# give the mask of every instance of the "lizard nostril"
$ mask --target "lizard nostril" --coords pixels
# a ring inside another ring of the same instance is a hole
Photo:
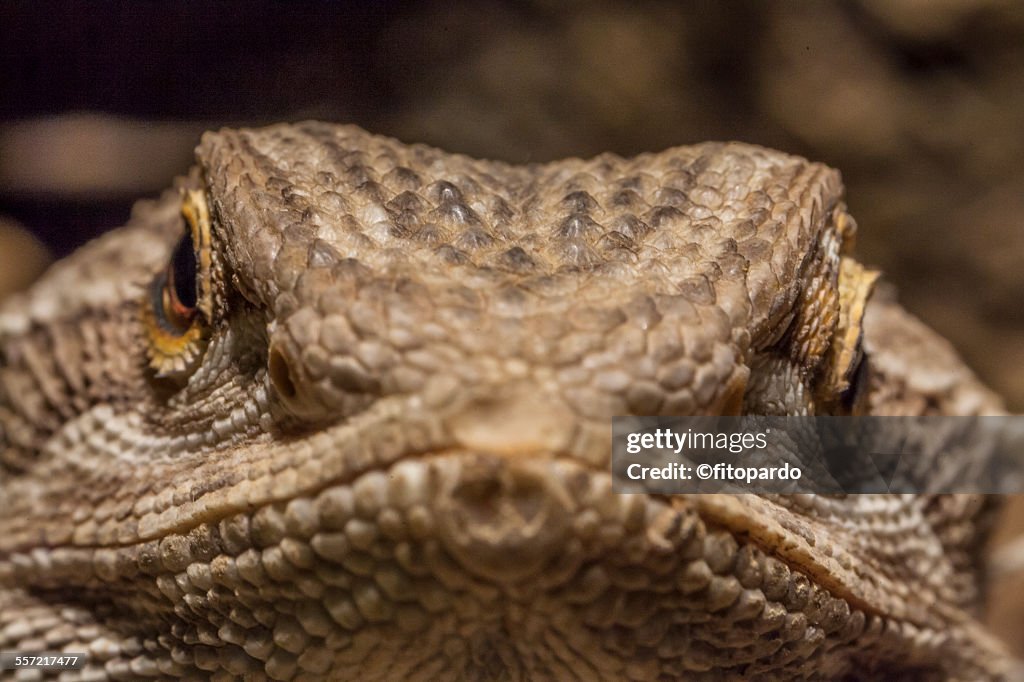
[[[269,355],[268,368],[270,378],[277,391],[284,397],[290,399],[295,397],[297,392],[289,364],[283,353],[277,348],[272,348]]]
[[[310,423],[324,423],[333,421],[363,410],[379,395],[380,383],[351,358],[337,357],[331,359],[331,365],[325,368],[326,360],[314,350],[297,351],[291,338],[275,338],[270,341],[267,359],[267,377],[280,407],[293,418]]]

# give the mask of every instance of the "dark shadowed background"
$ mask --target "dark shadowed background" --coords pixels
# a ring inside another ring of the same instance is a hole
[[[737,139],[795,152],[843,170],[849,205],[860,226],[859,255],[898,285],[905,305],[945,335],[1015,410],[1024,409],[1024,19],[1024,4],[1013,0],[915,0],[632,2],[534,0],[530,2],[470,1],[309,3],[229,0],[215,3],[5,2],[0,5],[0,292],[24,285],[45,257],[18,229],[14,219],[58,257],[126,218],[133,199],[155,193],[187,168],[199,132],[210,127],[312,118],[356,123],[372,131],[480,156],[527,162],[610,151],[627,154],[710,139]]]

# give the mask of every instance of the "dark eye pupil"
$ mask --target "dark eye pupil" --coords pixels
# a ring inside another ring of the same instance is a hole
[[[174,251],[171,263],[171,268],[173,292],[179,304],[186,308],[194,308],[197,304],[197,288],[196,284],[197,272],[197,265],[192,236],[190,232],[186,232]]]
[[[868,380],[867,376],[868,362],[862,350],[849,379],[849,385],[840,395],[840,401],[844,408],[849,411],[852,410],[863,388]]]

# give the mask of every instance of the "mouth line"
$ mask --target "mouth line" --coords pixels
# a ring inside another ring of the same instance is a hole
[[[444,447],[425,450],[410,450],[388,461],[350,471],[343,475],[327,478],[313,485],[297,488],[288,495],[264,497],[257,502],[245,504],[204,504],[208,493],[193,499],[189,506],[203,504],[203,510],[182,513],[182,518],[178,523],[160,526],[159,531],[138,532],[134,539],[122,542],[77,543],[73,541],[50,544],[44,542],[14,546],[0,553],[0,559],[35,550],[90,550],[131,548],[159,541],[171,535],[186,535],[203,525],[215,525],[240,514],[253,516],[263,509],[285,505],[296,499],[314,499],[327,490],[338,488],[354,489],[366,477],[387,476],[395,467],[427,465],[438,460],[448,459],[463,463],[477,461],[501,462],[507,460],[555,468],[572,467],[575,475],[604,476],[610,481],[610,471],[569,453],[525,452],[514,455],[459,448]],[[221,492],[235,486],[230,486],[210,492]]]
[[[409,451],[391,463],[332,479],[288,497],[241,508],[206,509],[205,514],[191,516],[162,534],[120,544],[40,545],[16,548],[0,556],[16,582],[46,587],[48,573],[32,567],[34,554],[40,550],[65,554],[67,565],[89,565],[80,575],[84,585],[100,576],[99,566],[143,565],[147,560],[171,573],[188,568],[190,540],[209,536],[215,555],[238,556],[252,549],[259,553],[293,536],[294,528],[307,527],[296,539],[313,549],[315,535],[343,535],[354,521],[372,536],[399,542],[391,533],[406,533],[415,541],[437,540],[463,570],[496,584],[512,584],[558,562],[571,543],[589,543],[591,558],[625,552],[633,541],[653,552],[679,552],[695,540],[680,535],[679,523],[703,526],[698,546],[686,551],[706,552],[703,533],[721,530],[806,576],[835,596],[863,612],[923,625],[937,617],[955,617],[941,605],[906,604],[887,607],[888,580],[867,589],[862,566],[839,546],[818,550],[813,538],[797,539],[779,519],[780,506],[757,495],[679,495],[621,494],[613,491],[610,471],[591,466],[570,454],[532,453],[513,457],[445,447],[425,452]],[[169,567],[165,542],[178,544],[188,560]],[[267,539],[266,529],[280,526],[281,537]]]

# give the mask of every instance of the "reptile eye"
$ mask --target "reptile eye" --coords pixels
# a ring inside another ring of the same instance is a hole
[[[197,284],[197,257],[190,229],[184,235],[177,245],[163,278],[156,281],[160,286],[160,304],[157,311],[159,320],[164,323],[170,332],[178,331],[185,333],[196,313],[196,307],[198,299]]]
[[[185,194],[181,211],[185,224],[183,233],[163,271],[157,274],[152,283],[144,307],[143,316],[149,339],[149,363],[157,377],[184,380],[194,371],[205,345],[206,334],[212,310],[210,287],[211,260],[210,245],[210,221],[206,202],[202,192],[193,190]]]
[[[868,382],[869,362],[863,346],[863,319],[867,304],[878,276],[877,272],[868,270],[852,259],[843,256],[841,260],[838,280],[839,298],[838,317],[827,360],[823,386],[826,402],[834,404],[844,413],[857,413],[860,409],[865,386]]]
[[[848,385],[839,393],[839,403],[845,412],[851,414],[860,413],[861,399],[864,395],[864,389],[868,382],[868,359],[862,348],[858,349],[857,358],[848,375]]]

